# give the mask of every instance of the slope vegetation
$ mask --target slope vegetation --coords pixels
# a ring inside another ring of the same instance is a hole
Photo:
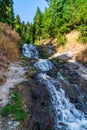
[[[0,62],[1,60],[1,56],[2,58],[2,59],[6,59],[11,61],[14,62],[18,60],[19,58],[19,54],[18,43],[20,40],[20,38],[18,34],[14,31],[12,31],[11,27],[8,26],[2,23],[0,23]]]

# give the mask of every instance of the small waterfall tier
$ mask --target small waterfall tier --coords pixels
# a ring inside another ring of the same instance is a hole
[[[52,64],[50,60],[46,59],[39,59],[34,65],[37,69],[43,72],[48,71],[53,68],[54,65]]]
[[[22,47],[22,52],[24,56],[31,58],[39,58],[39,53],[36,46],[35,46],[31,44],[24,44]]]
[[[56,117],[55,126],[56,130],[87,130],[87,120],[83,112],[80,111],[75,108],[74,104],[73,104],[70,102],[68,96],[67,98],[64,90],[63,90],[61,85],[60,85],[63,79],[62,77],[59,77],[59,81],[57,77],[57,79],[54,79],[47,75],[43,73],[39,73],[41,74],[38,74],[38,78],[40,82],[46,85],[51,95],[52,103],[55,113]],[[58,84],[58,88],[59,87],[57,91],[57,88],[56,90],[55,83]]]

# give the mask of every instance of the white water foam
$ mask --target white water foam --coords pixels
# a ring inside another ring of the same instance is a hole
[[[44,71],[48,71],[53,68],[54,65],[52,64],[50,60],[46,59],[39,59],[34,65],[37,69],[44,72]]]
[[[83,113],[75,108],[74,104],[70,103],[69,99],[65,96],[65,93],[63,89],[61,88],[58,90],[56,89],[55,84],[57,81],[58,85],[60,85],[58,81],[59,80],[56,80],[52,78],[45,74],[41,73],[37,75],[39,76],[38,77],[40,81],[41,82],[47,86],[50,92],[52,99],[52,104],[55,111],[56,117],[56,130],[87,130],[87,119],[85,117],[84,113]],[[61,123],[62,121],[62,125],[60,125]]]
[[[29,58],[39,58],[39,53],[36,46],[35,46],[31,44],[24,44],[22,47],[22,51],[23,55]]]

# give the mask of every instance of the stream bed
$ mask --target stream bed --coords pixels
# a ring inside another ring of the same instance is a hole
[[[36,58],[37,59],[34,64],[33,66],[35,67],[37,71],[37,75],[35,76],[35,80],[36,80],[46,87],[50,94],[51,105],[52,107],[55,119],[54,122],[54,126],[53,126],[55,130],[87,130],[87,80],[85,75],[85,78],[82,70],[83,70],[82,66],[74,61],[73,63],[71,59],[71,61],[61,65],[58,64],[58,65],[48,59],[39,59],[39,53],[35,46],[34,46],[30,44],[26,45],[26,43],[23,47],[23,54],[28,57],[32,59]],[[86,76],[87,76],[87,70],[84,70]],[[40,130],[42,130],[41,128]],[[44,128],[43,130],[45,130]]]

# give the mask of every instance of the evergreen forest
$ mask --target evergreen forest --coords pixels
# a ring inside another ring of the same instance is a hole
[[[31,23],[27,22],[26,25],[24,21],[21,21],[20,17],[18,14],[15,18],[15,13],[13,7],[14,1],[12,0],[0,0],[0,21],[9,25],[12,26],[12,29],[15,29],[19,34],[23,42],[30,43],[39,43],[41,39],[55,38],[58,39],[57,44],[59,45],[64,44],[66,40],[65,35],[67,33],[75,29],[78,30],[80,30],[81,34],[80,38],[81,42],[86,43],[87,43],[87,0],[46,0],[46,1],[48,4],[48,8],[45,8],[45,10],[43,14],[38,6],[36,13],[33,19],[33,23]]]

